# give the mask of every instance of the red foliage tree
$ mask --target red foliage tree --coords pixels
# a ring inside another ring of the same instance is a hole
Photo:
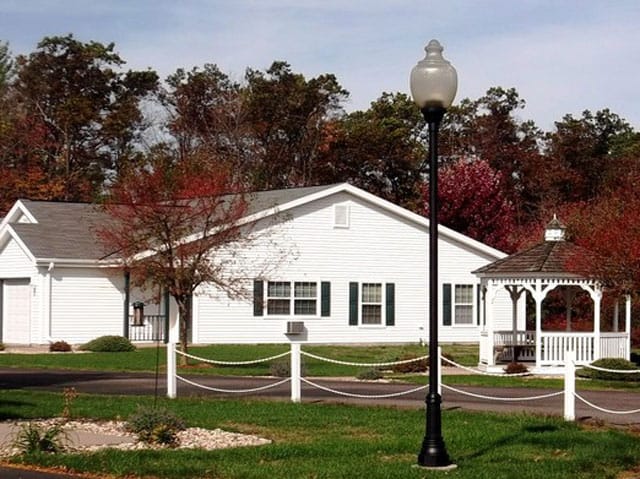
[[[585,205],[569,222],[574,240],[591,253],[579,253],[570,259],[569,266],[574,270],[589,277],[597,279],[607,286],[624,293],[640,292],[640,192],[636,186],[640,180],[640,173],[635,173],[629,177],[614,190]]]
[[[507,195],[502,174],[491,168],[487,161],[481,160],[471,161],[462,159],[439,171],[439,198],[440,204],[439,219],[440,223],[495,248],[508,252],[512,251],[512,236],[515,226],[515,210]],[[425,198],[428,198],[428,185],[425,189]],[[429,214],[428,199],[425,214]]]
[[[151,283],[165,289],[176,301],[180,315],[180,343],[183,351],[187,350],[187,327],[191,312],[190,298],[198,286],[204,283],[214,284],[232,297],[243,294],[242,284],[228,266],[233,260],[233,248],[247,239],[246,232],[239,223],[247,211],[247,202],[243,193],[230,182],[230,173],[220,168],[212,169],[196,159],[173,165],[163,158],[151,169],[145,169],[124,174],[112,190],[103,207],[110,217],[110,221],[98,229],[97,234],[109,251],[122,258],[124,267],[130,272],[132,283],[143,288]]]

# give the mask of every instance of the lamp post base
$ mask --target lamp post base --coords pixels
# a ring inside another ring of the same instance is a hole
[[[430,391],[427,396],[426,401],[426,411],[427,423],[426,432],[418,458],[418,465],[433,468],[442,468],[450,466],[452,463],[448,455],[441,432],[441,396],[434,391]]]

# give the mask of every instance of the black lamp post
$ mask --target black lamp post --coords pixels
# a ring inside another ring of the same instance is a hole
[[[439,366],[438,347],[438,155],[437,149],[439,125],[446,111],[450,106],[455,96],[457,88],[457,73],[451,64],[442,57],[443,48],[438,41],[432,39],[425,48],[426,57],[413,68],[410,77],[410,89],[414,100],[420,108],[428,125],[429,137],[429,270],[429,389],[426,399],[426,432],[418,458],[418,465],[433,468],[450,468],[452,464],[447,452],[442,435],[441,420],[441,397],[438,391],[438,370]]]

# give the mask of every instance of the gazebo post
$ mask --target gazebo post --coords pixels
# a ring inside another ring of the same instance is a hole
[[[542,350],[541,346],[542,336],[542,327],[541,323],[542,309],[542,302],[544,298],[542,290],[542,285],[540,279],[537,279],[534,287],[536,292],[533,296],[536,304],[536,353],[535,366],[538,370],[541,366],[541,354]]]
[[[492,304],[494,295],[495,293],[494,286],[489,280],[485,295],[485,315],[488,345],[488,357],[487,366],[495,366],[494,349],[494,317]],[[486,303],[487,299],[490,303],[488,308]]]
[[[626,359],[628,360],[632,359],[630,354],[631,352],[631,295],[627,294],[626,296],[625,324],[625,332],[627,333],[628,343],[626,349]]]
[[[593,359],[595,360],[600,359],[601,339],[601,324],[600,326],[601,307],[602,291],[600,286],[596,286],[593,293],[592,297],[594,304],[594,350]]]

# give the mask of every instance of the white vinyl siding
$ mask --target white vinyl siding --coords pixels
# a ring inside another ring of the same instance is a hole
[[[122,275],[104,269],[90,268],[55,268],[52,275],[51,312],[52,317],[51,336],[57,340],[64,340],[70,343],[80,343],[88,341],[102,335],[122,335],[124,327],[123,293],[124,289],[124,283]]]

